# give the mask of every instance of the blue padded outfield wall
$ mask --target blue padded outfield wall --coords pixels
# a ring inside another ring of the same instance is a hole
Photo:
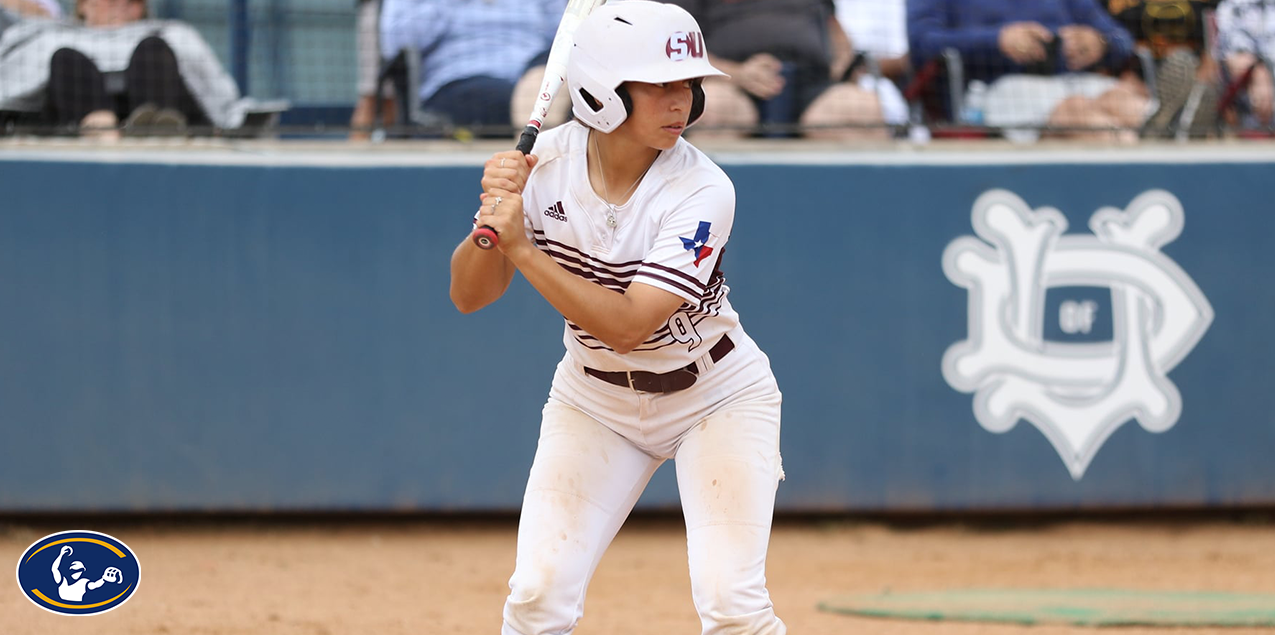
[[[782,443],[787,479],[778,490],[780,511],[1046,510],[1257,506],[1275,504],[1275,152],[1191,157],[1185,149],[1096,155],[1011,151],[992,154],[718,156],[739,190],[737,223],[723,266],[746,328],[769,354],[785,397]],[[448,302],[448,260],[477,202],[479,162],[468,154],[450,163],[277,156],[246,160],[231,153],[13,153],[0,162],[0,511],[515,510],[533,453],[540,409],[561,350],[561,318],[520,279],[500,303],[466,317]],[[647,509],[676,505],[676,486],[666,465],[642,500]]]

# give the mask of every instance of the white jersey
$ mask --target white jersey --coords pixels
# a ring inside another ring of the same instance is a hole
[[[718,265],[734,221],[735,195],[733,184],[722,170],[691,144],[680,138],[674,147],[660,154],[629,200],[615,209],[616,227],[607,226],[608,207],[589,184],[586,154],[589,129],[574,120],[541,134],[533,152],[540,157],[523,194],[528,238],[569,272],[612,290],[623,292],[632,283],[648,284],[679,296],[685,301],[662,328],[628,354],[622,356],[567,319],[564,330],[564,343],[569,353],[580,365],[606,371],[639,370],[661,373],[684,367],[707,353],[720,338],[737,327],[739,318],[727,300],[728,288]]]

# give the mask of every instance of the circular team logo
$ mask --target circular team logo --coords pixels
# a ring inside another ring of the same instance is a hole
[[[23,554],[17,566],[17,581],[25,596],[36,605],[51,612],[66,615],[95,615],[117,608],[130,598],[138,587],[140,568],[137,558],[123,542],[100,532],[76,530],[52,534],[33,543]]]

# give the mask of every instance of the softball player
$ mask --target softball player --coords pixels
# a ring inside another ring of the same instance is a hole
[[[693,598],[705,634],[778,634],[786,632],[769,599],[764,572],[776,487],[782,476],[779,448],[781,395],[766,357],[743,330],[729,300],[720,262],[734,222],[734,187],[725,174],[680,135],[703,111],[702,77],[723,74],[708,63],[700,29],[690,14],[672,5],[633,0],[598,7],[578,28],[567,75],[576,120],[545,132],[530,157],[516,151],[497,153],[484,166],[482,203],[474,221],[497,230],[500,248],[484,252],[466,238],[453,253],[451,297],[461,312],[473,312],[501,297],[517,269],[564,317],[566,354],[558,365],[543,414],[539,441],[522,506],[515,568],[504,610],[503,635],[570,634],[582,615],[586,588],[602,556],[659,464],[673,458],[686,525]]]

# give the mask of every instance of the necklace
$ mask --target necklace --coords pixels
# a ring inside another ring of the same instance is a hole
[[[600,147],[595,137],[590,134],[597,156],[599,168],[599,176],[603,184],[604,192],[604,202],[607,207],[606,224],[611,228],[617,227],[618,223],[616,215],[618,206],[612,203],[606,178],[603,169],[603,160],[601,154]],[[634,182],[620,199],[626,201],[649,171],[654,162],[654,160]]]

